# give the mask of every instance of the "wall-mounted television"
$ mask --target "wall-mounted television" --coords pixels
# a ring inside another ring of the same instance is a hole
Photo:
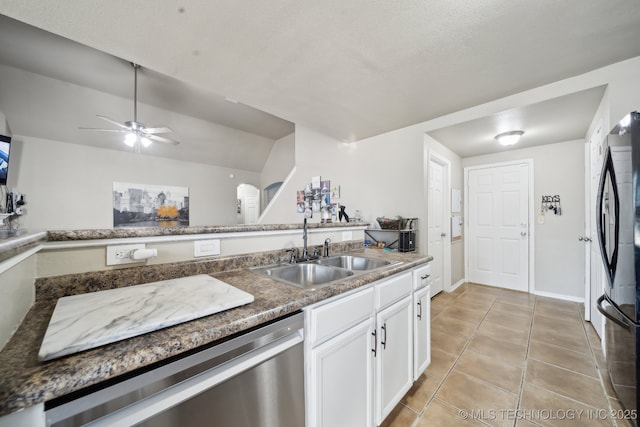
[[[7,181],[7,177],[9,164],[9,159],[10,149],[11,137],[0,135],[0,185],[6,185]]]

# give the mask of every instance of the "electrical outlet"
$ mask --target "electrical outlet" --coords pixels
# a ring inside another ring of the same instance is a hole
[[[107,265],[116,265],[132,263],[137,263],[144,262],[147,260],[132,260],[130,257],[131,252],[135,250],[141,249],[145,249],[145,244],[128,244],[130,245],[125,245],[107,246],[106,250],[107,256]]]
[[[352,231],[343,231],[342,234],[342,241],[349,241],[353,239]]]
[[[210,240],[198,240],[194,241],[194,257],[198,257],[218,255],[220,254],[220,239],[212,239]]]

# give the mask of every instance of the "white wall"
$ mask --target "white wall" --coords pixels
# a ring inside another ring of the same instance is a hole
[[[324,179],[330,179],[332,187],[337,184],[341,186],[341,198],[335,201],[346,206],[346,212],[352,216],[356,209],[360,210],[365,221],[372,221],[379,216],[422,217],[426,211],[424,200],[426,196],[423,190],[423,146],[422,135],[418,133],[409,138],[397,139],[392,135],[351,143],[345,143],[302,126],[296,125],[296,171],[290,180],[282,187],[280,196],[266,214],[263,223],[301,223],[304,217],[296,212],[296,191],[300,190],[315,176],[320,176]],[[320,218],[317,214],[311,221],[320,223]]]
[[[283,181],[295,165],[295,133],[294,133],[275,141],[260,176],[260,188],[263,190],[268,186],[276,182]]]
[[[99,228],[113,228],[112,201],[112,185],[113,181],[188,187],[190,200],[190,226],[236,224],[236,188],[239,182],[259,183],[259,177],[256,173],[143,155],[127,152],[90,147],[18,135],[13,135],[12,155],[8,186],[13,190],[25,193],[27,214],[19,218],[24,228],[31,230]],[[235,175],[235,180],[228,177],[232,171]]]
[[[539,147],[508,151],[490,155],[465,158],[462,162],[464,167],[526,159],[534,159],[534,210],[539,214],[542,195],[561,195],[562,215],[557,216],[550,212],[545,212],[545,224],[538,224],[535,220],[531,226],[535,234],[535,279],[534,287],[535,291],[576,298],[584,298],[584,243],[577,240],[584,234],[585,221],[584,202],[584,140],[544,145]]]

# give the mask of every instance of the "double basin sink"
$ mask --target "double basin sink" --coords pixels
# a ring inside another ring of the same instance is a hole
[[[282,282],[307,290],[311,290],[330,285],[337,281],[359,274],[400,263],[376,258],[352,255],[337,255],[293,264],[283,264],[251,268],[250,270],[256,273],[265,275]]]

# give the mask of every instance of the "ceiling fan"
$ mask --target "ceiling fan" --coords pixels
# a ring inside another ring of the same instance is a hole
[[[129,146],[139,148],[140,143],[144,147],[148,147],[154,141],[175,145],[179,144],[179,141],[161,136],[156,134],[164,134],[173,132],[169,127],[159,127],[151,128],[137,121],[137,76],[140,65],[131,62],[134,70],[134,109],[133,120],[120,123],[110,118],[100,115],[96,116],[118,127],[118,129],[91,128],[81,127],[79,129],[107,132],[125,133],[124,143]]]

